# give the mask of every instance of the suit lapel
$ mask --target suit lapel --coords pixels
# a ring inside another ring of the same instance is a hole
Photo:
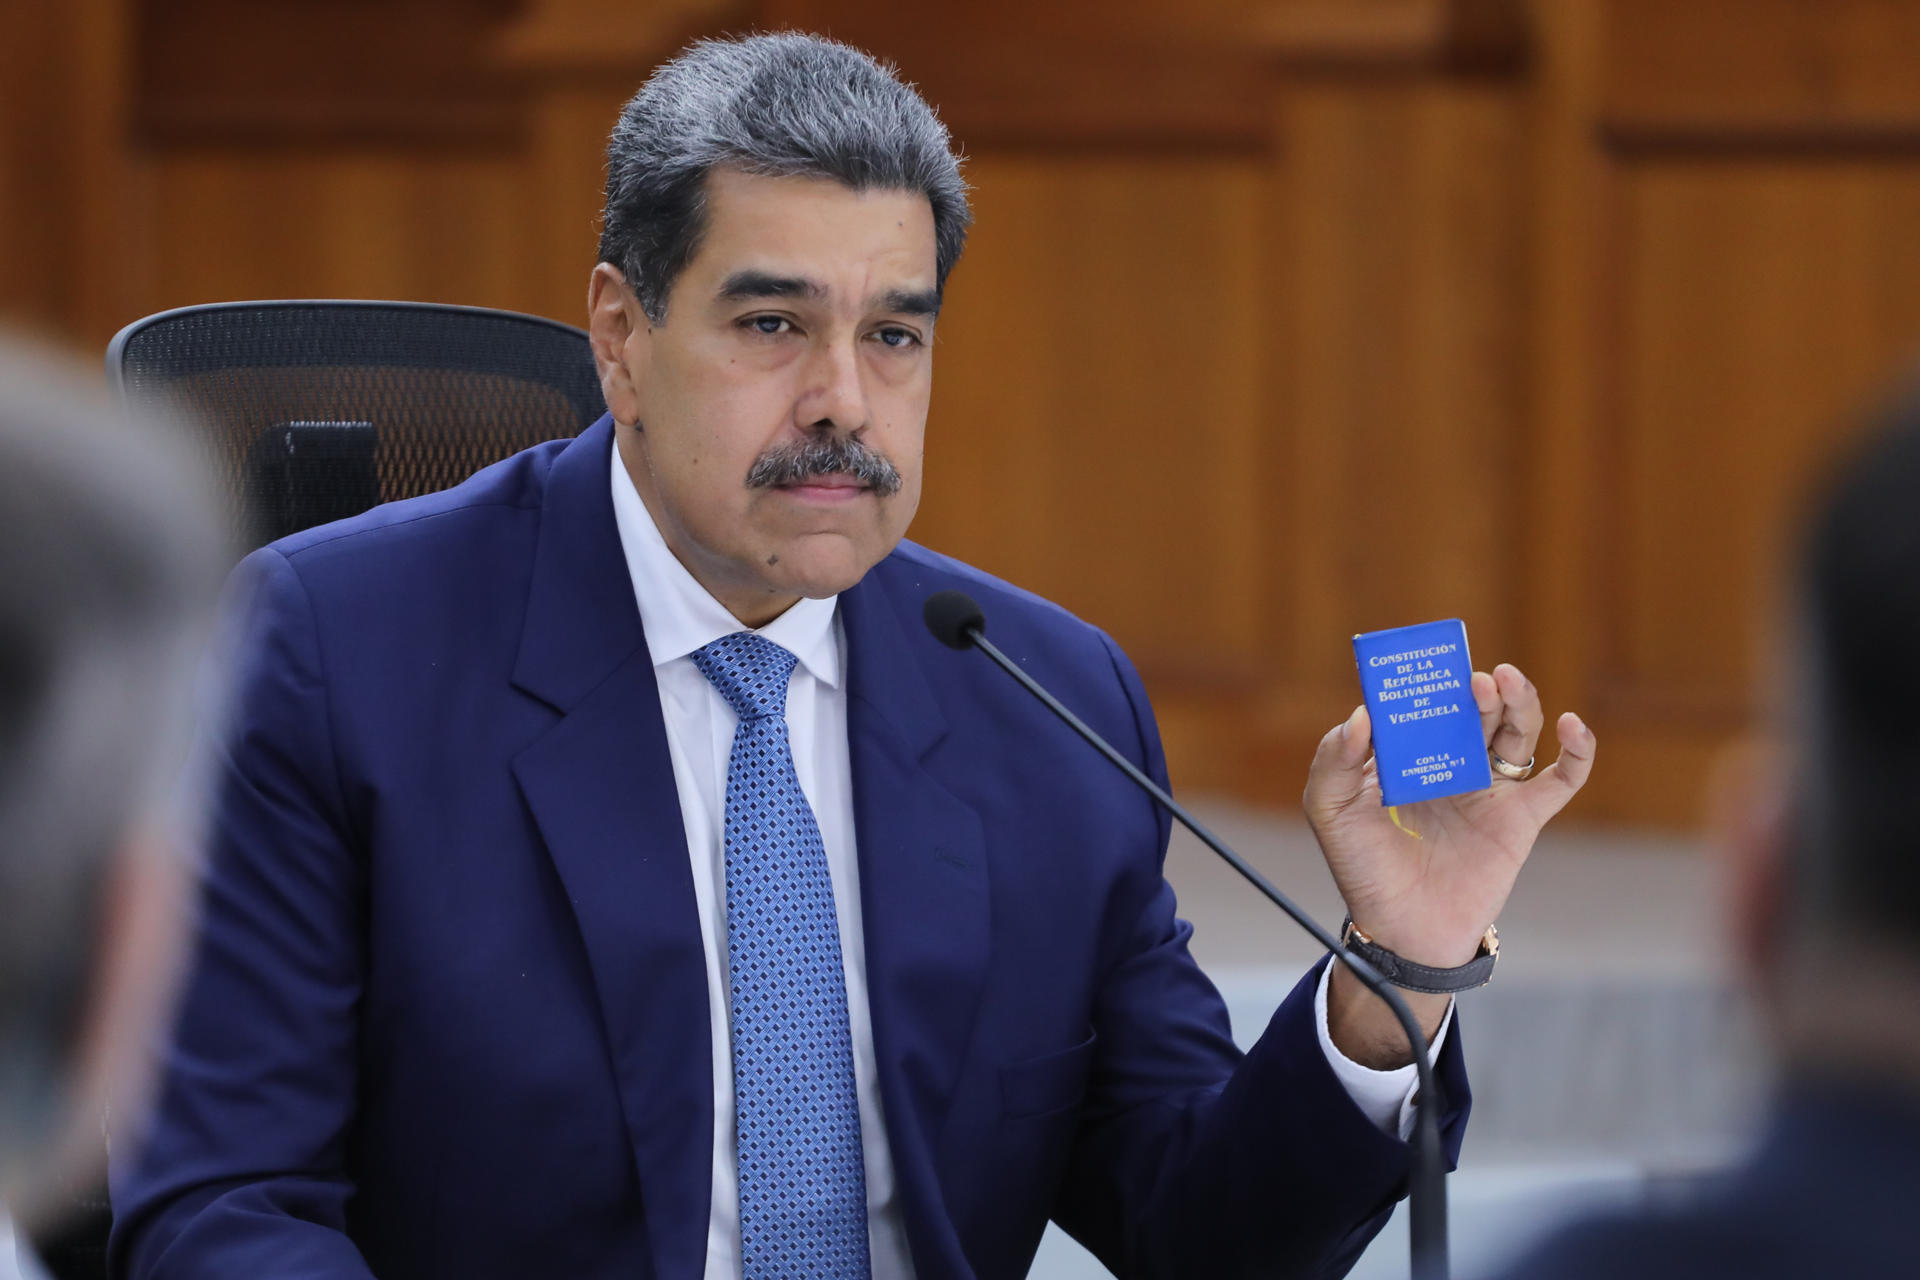
[[[959,1259],[935,1173],[938,1139],[967,1050],[988,959],[991,920],[985,840],[978,814],[944,787],[923,763],[948,730],[920,662],[950,657],[925,636],[908,633],[885,587],[882,566],[841,597],[849,660],[848,730],[872,1023],[888,1136],[915,1258],[925,1276],[938,1274],[935,1258]]]
[[[571,904],[587,954],[633,1148],[656,1275],[666,1280],[694,1280],[704,1270],[714,1129],[706,967],[681,814],[654,675],[610,505],[611,423],[604,418],[560,454],[549,478],[514,684],[562,713],[559,721],[514,760],[514,772]]]

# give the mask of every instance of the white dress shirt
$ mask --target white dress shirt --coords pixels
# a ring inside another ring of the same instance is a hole
[[[742,1280],[738,1211],[737,1149],[730,1028],[724,847],[725,788],[737,715],[688,656],[696,649],[744,627],[687,572],[665,543],[614,449],[611,500],[654,668],[692,868],[707,970],[714,1091],[714,1151],[705,1280]],[[829,867],[840,937],[863,1149],[873,1280],[912,1280],[913,1272],[879,1095],[869,1003],[855,839],[845,691],[845,644],[835,599],[802,600],[757,632],[798,658],[788,691],[786,720],[798,781],[816,817]],[[1365,1114],[1382,1130],[1410,1133],[1414,1068],[1379,1073],[1350,1062],[1334,1047],[1327,1031],[1325,975],[1316,1000],[1321,1044],[1336,1074]],[[1437,1054],[1448,1024],[1433,1042]]]

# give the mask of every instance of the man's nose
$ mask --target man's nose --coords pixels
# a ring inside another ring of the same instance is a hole
[[[810,353],[802,394],[795,407],[798,425],[816,428],[831,428],[843,433],[851,433],[867,425],[868,411],[856,337],[848,337],[822,343]]]

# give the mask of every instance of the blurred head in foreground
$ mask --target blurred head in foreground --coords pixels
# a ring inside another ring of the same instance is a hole
[[[125,421],[109,404],[98,377],[45,350],[0,338],[0,1202],[28,1225],[48,1209],[55,1188],[100,1160],[100,1115],[110,1079],[119,1083],[167,995],[184,896],[178,827],[191,816],[182,802],[182,755],[190,673],[204,639],[202,628],[227,561],[218,510],[178,431],[166,423]]]
[[[1791,638],[1776,684],[1785,695],[1773,746],[1730,761],[1715,787],[1713,827],[1734,967],[1752,989],[1780,1067],[1780,1085],[1760,1141],[1746,1160],[1717,1177],[1655,1190],[1641,1210],[1588,1218],[1554,1233],[1503,1274],[1503,1280],[1678,1280],[1701,1276],[1780,1277],[1920,1274],[1920,1231],[1912,1226],[1914,1171],[1920,1158],[1920,739],[1920,387],[1889,408],[1818,493],[1795,569]]]
[[[1798,565],[1782,750],[1737,771],[1715,799],[1729,918],[1741,971],[1753,975],[1773,1039],[1789,1076],[1892,1085],[1920,1099],[1920,385],[1879,413],[1873,429],[1836,471],[1813,512]]]

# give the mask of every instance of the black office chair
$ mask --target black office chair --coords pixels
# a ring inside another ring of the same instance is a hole
[[[540,441],[575,436],[605,411],[585,332],[553,321],[511,312],[438,304],[367,301],[267,301],[212,304],[167,311],[133,323],[116,335],[106,353],[110,386],[131,403],[158,394],[179,403],[210,428],[214,465],[229,482],[249,522],[242,537],[249,547],[389,501],[452,486],[492,462]]]
[[[107,375],[114,392],[135,405],[147,399],[170,399],[207,427],[213,466],[229,483],[246,526],[236,532],[248,548],[389,501],[456,485],[481,467],[541,441],[575,436],[605,411],[585,332],[538,317],[472,307],[380,301],[265,301],[213,304],[171,310],[134,322],[115,336],[107,351]],[[103,1280],[110,1214],[104,1188],[67,1187],[68,1221],[33,1242],[53,1280]]]

